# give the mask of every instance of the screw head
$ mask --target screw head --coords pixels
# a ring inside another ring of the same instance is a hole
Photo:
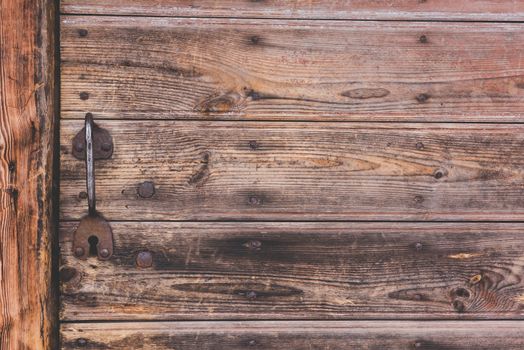
[[[104,248],[100,250],[100,256],[103,258],[105,258],[109,257],[109,253],[110,254],[108,249],[106,248]]]
[[[151,198],[155,193],[155,187],[153,182],[149,181],[145,181],[139,185],[138,190],[137,189],[138,195],[142,198]]]
[[[83,248],[81,247],[76,247],[74,251],[75,256],[79,257],[84,255],[84,251],[85,252]]]
[[[151,252],[147,251],[142,251],[137,254],[136,261],[137,266],[141,268],[148,268],[152,266],[153,261],[153,257]]]

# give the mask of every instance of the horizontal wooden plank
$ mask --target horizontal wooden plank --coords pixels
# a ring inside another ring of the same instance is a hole
[[[97,162],[96,177],[98,209],[110,220],[412,220],[524,220],[524,153],[524,125],[408,124],[306,123],[161,121],[104,121],[99,124],[108,129],[115,140],[113,159]],[[71,139],[83,127],[83,120],[62,121],[61,132],[61,219],[75,220],[86,214],[87,202],[85,191],[85,164],[71,156]],[[151,197],[137,195],[143,182],[154,182],[155,190]]]
[[[229,0],[212,1],[206,0],[157,0],[153,2],[149,0],[61,0],[63,13],[78,14],[105,14],[171,16],[182,16],[197,17],[201,16],[222,17],[281,18],[296,18],[345,19],[410,19],[427,20],[431,19],[444,20],[471,20],[520,21],[524,20],[524,5],[521,1],[509,0],[469,0],[465,1],[447,0],[400,0],[390,1],[344,0],[333,1],[321,0],[296,0],[292,1],[284,0],[259,1]]]
[[[69,222],[61,224],[61,316],[63,320],[141,320],[296,319],[483,319],[524,319],[524,243],[521,224],[433,223],[236,223],[111,222],[115,241],[115,254],[109,261],[100,261],[94,257],[82,262],[71,254],[72,237],[77,224]]]
[[[501,23],[438,23],[306,21],[210,19],[190,19],[64,16],[62,20],[62,77],[61,100],[63,118],[82,118],[86,112],[96,113],[98,118],[153,119],[197,119],[403,121],[464,121],[521,122],[524,115],[524,29],[521,24]]]
[[[401,350],[412,349],[497,350],[520,349],[524,347],[524,339],[522,335],[523,323],[518,321],[478,322],[432,322],[344,321],[333,321],[329,322],[309,321],[290,322],[286,321],[266,321],[264,322],[178,322],[141,323],[67,324],[62,325],[62,349],[101,349],[126,350],[131,348],[164,350],[171,349],[196,349],[200,350],[223,349],[239,350],[248,348],[267,349],[376,349]]]

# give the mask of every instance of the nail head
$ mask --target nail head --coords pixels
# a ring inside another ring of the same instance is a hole
[[[142,198],[151,198],[155,193],[155,188],[154,183],[150,181],[146,181],[146,182],[141,183],[138,188],[138,195]]]
[[[82,247],[78,247],[74,249],[76,250],[74,251],[76,256],[79,257],[84,255],[84,249]]]
[[[108,249],[106,248],[104,248],[100,250],[100,256],[103,258],[108,258],[110,254]]]
[[[147,251],[141,251],[143,252],[139,252],[136,258],[136,263],[138,267],[143,268],[147,268],[151,267],[153,262],[153,258],[151,252]]]

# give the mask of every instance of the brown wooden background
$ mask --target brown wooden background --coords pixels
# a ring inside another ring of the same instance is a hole
[[[365,1],[221,1],[63,0],[61,4],[60,244],[62,349],[245,349],[361,348],[410,349],[523,349],[524,265],[522,226],[524,219],[524,131],[521,122],[524,112],[524,3],[513,1],[402,0],[385,2]],[[96,162],[98,209],[111,223],[115,239],[115,255],[108,261],[78,260],[71,254],[71,240],[79,219],[87,212],[84,164],[71,155],[71,138],[82,128],[84,115],[92,112],[98,124],[111,132],[115,143],[113,159]],[[154,182],[156,192],[146,199],[137,191],[143,182]],[[150,251],[154,260],[149,268],[137,263],[137,255]]]

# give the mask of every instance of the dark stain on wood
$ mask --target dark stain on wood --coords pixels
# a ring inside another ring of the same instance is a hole
[[[127,220],[129,213],[126,207],[133,207],[142,220],[237,220],[244,219],[267,220],[346,220],[350,219],[393,220],[522,220],[524,216],[524,202],[518,181],[524,161],[521,155],[523,129],[521,125],[420,124],[381,123],[316,123],[314,128],[308,123],[263,122],[129,121],[105,121],[104,127],[111,129],[114,138],[120,140],[113,159],[97,169],[97,196],[100,200],[99,208],[109,220]],[[69,154],[61,152],[61,214],[64,219],[78,219],[85,214],[85,208],[78,205],[78,193],[85,190],[85,167]],[[155,186],[162,189],[162,195],[150,201],[136,201],[136,181],[150,173],[155,168]],[[82,124],[77,121],[63,121],[62,126],[63,150]],[[161,156],[150,156],[158,153],[158,144],[162,144]],[[115,192],[115,178],[121,179]]]
[[[209,164],[210,160],[210,153],[206,151],[203,155],[200,167],[199,168],[196,173],[193,174],[189,180],[188,183],[197,187],[200,187],[204,185],[206,181],[210,174],[210,168]]]
[[[253,320],[271,317],[298,319],[305,317],[326,318],[364,318],[378,315],[382,318],[501,318],[519,318],[524,291],[519,263],[522,249],[520,224],[430,223],[234,223],[112,222],[116,247],[114,259],[102,263],[93,258],[89,263],[99,268],[78,265],[70,250],[70,238],[76,223],[62,223],[62,244],[63,268],[75,268],[82,277],[81,283],[63,283],[63,319],[128,319],[134,317],[158,320],[212,317],[216,319],[240,318]],[[150,269],[136,269],[136,251],[155,251],[155,263]],[[89,313],[77,313],[84,307],[89,307]],[[249,307],[240,300],[250,301]]]

